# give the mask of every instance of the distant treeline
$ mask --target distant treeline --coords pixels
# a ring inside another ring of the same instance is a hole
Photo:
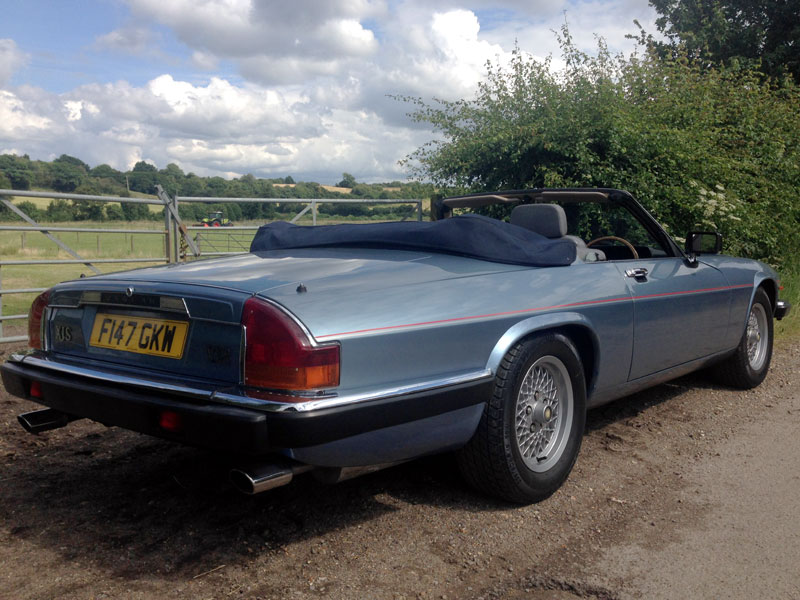
[[[265,179],[248,174],[239,178],[201,177],[184,171],[172,162],[162,170],[144,161],[137,162],[130,171],[119,171],[105,164],[93,168],[78,158],[64,154],[50,162],[30,159],[27,155],[0,154],[0,189],[30,190],[36,189],[79,194],[130,197],[132,192],[155,195],[155,185],[160,185],[171,195],[194,197],[279,198],[380,199],[425,199],[433,195],[433,185],[415,182],[407,183],[396,181],[374,184],[358,183],[352,175],[345,172],[338,186],[351,192],[333,191],[316,182],[295,182],[292,177]],[[123,203],[119,205],[87,201],[52,200],[45,209],[30,201],[17,202],[19,206],[34,219],[52,221],[161,219],[160,213],[151,212],[145,204]],[[192,220],[202,218],[211,210],[222,210],[231,220],[272,218],[277,214],[292,212],[295,207],[278,203],[229,203],[213,205],[197,203],[184,203],[179,206],[182,217]],[[414,210],[413,205],[322,204],[320,213],[339,216],[378,217],[391,218],[408,214]],[[12,217],[3,205],[0,209],[0,218]]]

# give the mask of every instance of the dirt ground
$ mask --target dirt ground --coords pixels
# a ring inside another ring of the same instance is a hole
[[[580,459],[565,486],[546,502],[525,507],[511,506],[479,495],[463,485],[450,456],[431,457],[333,486],[325,486],[304,475],[286,487],[252,497],[239,494],[226,481],[227,462],[211,454],[84,421],[35,437],[18,427],[15,416],[36,406],[0,393],[0,598],[133,598],[348,598],[461,598],[555,600],[578,598],[800,598],[800,342],[777,348],[768,380],[754,391],[744,392],[718,387],[699,374],[683,378],[590,412]]]

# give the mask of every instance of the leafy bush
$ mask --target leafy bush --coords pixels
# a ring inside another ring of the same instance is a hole
[[[96,221],[102,221],[105,217],[104,207],[103,203],[95,201],[83,201],[73,200],[73,218],[77,221],[87,220]]]
[[[147,204],[130,202],[121,202],[121,208],[126,220],[130,221],[135,220],[147,220],[151,218],[151,214]]]
[[[61,199],[54,199],[49,203],[45,213],[47,220],[57,222],[74,220],[74,207],[68,201]]]
[[[38,208],[35,204],[29,201],[24,201],[15,203],[18,208],[32,219],[38,222],[44,216],[44,212]],[[19,218],[15,216],[14,219]]]
[[[107,204],[105,207],[105,213],[106,219],[111,220],[124,220],[125,216],[120,205],[114,204]]]
[[[401,98],[414,104],[413,119],[432,125],[440,137],[416,150],[405,161],[416,177],[459,192],[544,187],[614,187],[629,190],[674,234],[682,235],[690,228],[714,228],[726,235],[726,251],[779,264],[792,259],[800,248],[797,233],[800,220],[800,91],[791,81],[778,88],[752,70],[737,67],[707,68],[679,56],[662,58],[645,47],[642,54],[612,56],[601,40],[596,57],[577,50],[565,26],[559,37],[565,67],[556,73],[550,59],[540,62],[516,49],[508,67],[489,65],[485,79],[473,100],[426,102],[417,98]]]

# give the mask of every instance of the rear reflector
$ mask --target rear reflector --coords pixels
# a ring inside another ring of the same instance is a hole
[[[162,411],[159,415],[159,426],[166,431],[174,432],[178,432],[182,430],[182,421],[181,416],[179,413],[172,411]]]
[[[244,382],[248,386],[280,390],[309,390],[336,387],[339,383],[340,349],[338,344],[315,345],[303,329],[284,311],[265,301],[254,297],[249,299],[245,304],[242,316],[242,324],[246,330],[245,375]]]
[[[39,398],[40,400],[43,396],[40,382],[33,379],[30,383],[29,395],[34,398]]]

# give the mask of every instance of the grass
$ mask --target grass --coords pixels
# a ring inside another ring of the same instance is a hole
[[[780,273],[782,290],[779,292],[780,298],[791,303],[792,307],[789,316],[780,321],[775,321],[775,333],[776,339],[780,341],[789,340],[793,340],[800,337],[800,261],[797,263],[785,269]]]
[[[152,234],[91,233],[83,232],[56,232],[51,233],[84,258],[153,258],[153,263],[116,263],[95,265],[102,272],[110,272],[163,262],[165,253],[163,236]],[[81,264],[47,264],[43,265],[3,265],[0,271],[2,289],[15,289],[48,287],[61,281],[78,278],[82,275],[92,275],[94,271]],[[41,233],[35,232],[15,232],[1,231],[0,236],[0,260],[7,261],[58,259],[73,259],[70,255]],[[2,315],[26,313],[36,293],[2,295]],[[144,221],[136,223],[97,223],[91,222],[69,223],[53,223],[53,227],[122,228],[157,230],[160,223]]]

